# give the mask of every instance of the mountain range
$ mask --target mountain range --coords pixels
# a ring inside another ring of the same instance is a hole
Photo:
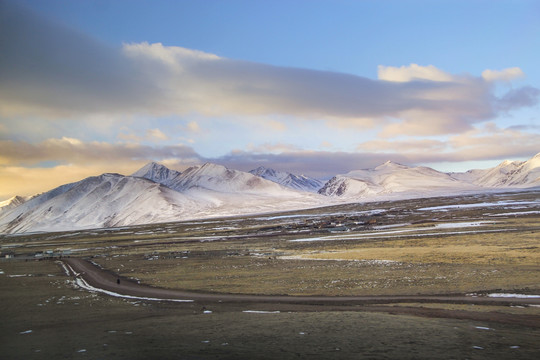
[[[251,214],[307,208],[345,202],[448,195],[466,192],[480,192],[493,189],[540,187],[540,153],[525,162],[505,161],[491,169],[473,170],[463,173],[443,173],[428,167],[411,167],[389,161],[375,168],[352,171],[346,174],[337,175],[325,182],[320,180],[262,167],[246,172],[231,169],[212,163],[191,167],[181,172],[169,169],[163,165],[151,162],[129,176],[109,173],[87,178],[77,182],[63,185],[44,193],[30,197],[16,197],[0,203],[0,233],[14,233],[44,231],[59,231],[79,229],[112,227],[214,217]]]

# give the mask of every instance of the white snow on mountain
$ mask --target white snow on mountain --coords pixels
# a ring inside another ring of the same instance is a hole
[[[226,193],[235,193],[252,194],[265,192],[265,194],[272,193],[282,193],[285,189],[277,184],[255,176],[249,173],[230,169],[220,165],[209,163],[203,165],[191,167],[187,169],[179,176],[174,179],[169,186],[178,191],[184,191],[201,188],[203,189]]]
[[[261,166],[256,169],[250,171],[251,174],[255,175],[293,189],[304,191],[312,192],[316,192],[325,184],[320,180],[312,178],[302,175],[295,175],[287,172],[283,172]]]
[[[493,168],[481,170],[471,170],[464,173],[452,173],[451,176],[459,180],[463,181],[483,187],[490,188],[499,188],[503,187],[522,188],[540,186],[540,153],[539,153],[525,162],[505,160],[497,166]]]
[[[177,177],[182,174],[180,172],[170,169],[163,165],[154,162],[150,162],[137,171],[130,176],[135,177],[142,177],[167,186]]]
[[[341,202],[436,196],[498,189],[540,186],[540,153],[525,162],[506,161],[491,169],[448,174],[426,167],[412,167],[389,162],[372,169],[358,170],[333,177],[315,194],[316,185],[308,177],[300,177],[263,168],[255,169],[250,173],[229,169],[223,166],[209,163],[189,168],[181,173],[155,163],[149,163],[132,175],[104,174],[61,186],[30,198],[16,197],[0,203],[0,233],[12,233],[42,231],[54,231],[121,226],[224,216],[242,215],[300,209],[333,204]]]
[[[373,198],[371,197],[393,194],[407,194],[415,197],[419,195],[442,194],[449,191],[472,190],[477,187],[471,184],[462,182],[445,173],[439,172],[433,169],[426,167],[410,167],[389,161],[373,169],[358,170],[342,175],[337,175],[324,185],[318,193],[329,196],[337,196],[349,198]]]
[[[168,174],[178,181],[170,186],[176,186],[180,191],[143,177],[114,174],[105,174],[62,186],[40,195],[12,209],[0,213],[0,233],[10,233],[44,231],[53,231],[122,226],[192,219],[268,212],[317,206],[323,203],[321,196],[292,190],[250,174],[228,169],[219,165],[205,164],[205,165],[188,169],[180,176],[172,172]],[[172,179],[159,175],[165,171],[147,172],[148,168],[135,173],[149,176],[167,183]]]
[[[116,174],[104,174],[99,176],[87,178],[79,182],[62,186],[36,197],[17,207],[0,218],[0,232],[6,233],[36,231],[53,231],[71,229],[118,226],[149,222],[165,221],[173,215],[179,215],[184,201],[182,195],[163,186],[145,179],[129,177]]]
[[[25,197],[19,196],[15,196],[7,200],[0,202],[0,212],[9,210],[14,208],[22,204],[27,201],[31,198],[31,196]]]

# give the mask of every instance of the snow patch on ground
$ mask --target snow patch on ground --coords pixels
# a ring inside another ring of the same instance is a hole
[[[487,327],[477,326],[474,328],[481,330],[492,330],[494,329]]]
[[[487,294],[488,297],[499,298],[540,298],[540,295],[528,295],[524,294],[506,293],[490,293],[492,294]]]
[[[294,242],[328,241],[335,240],[355,240],[370,237],[375,237],[383,235],[386,237],[406,237],[404,236],[414,237],[440,235],[440,233],[425,233],[423,232],[441,229],[456,229],[472,227],[478,227],[486,225],[491,225],[497,222],[493,221],[479,221],[475,222],[459,222],[437,223],[430,226],[407,228],[388,231],[377,231],[365,233],[356,233],[348,235],[341,234],[339,235],[334,235],[288,240]],[[446,232],[443,233],[445,234],[451,235],[458,234],[493,232],[506,231],[510,229],[497,229],[495,230],[485,230]],[[419,234],[401,235],[397,235],[395,234],[409,233],[412,232],[416,232]]]
[[[531,215],[540,214],[540,211],[524,211],[522,212],[514,212],[495,214],[489,214],[487,215],[493,217],[510,216],[514,216]]]
[[[285,260],[302,260],[325,261],[338,261],[359,262],[364,263],[370,265],[398,265],[402,263],[392,260],[376,259],[343,259],[335,258],[337,259],[331,258],[316,258],[304,257],[304,255],[293,255],[289,256],[282,256],[278,258]]]
[[[440,210],[445,211],[451,209],[477,208],[480,207],[499,207],[504,206],[527,205],[540,205],[540,201],[501,201],[497,202],[488,202],[480,203],[464,204],[448,205],[422,208],[416,209],[420,211],[425,211]]]
[[[96,288],[88,284],[85,280],[80,278],[76,278],[76,284],[81,288],[93,292],[98,292],[106,294],[112,296],[121,298],[141,300],[154,301],[159,301],[180,302],[193,302],[193,300],[169,299],[154,298],[125,295],[110,291],[104,289]]]

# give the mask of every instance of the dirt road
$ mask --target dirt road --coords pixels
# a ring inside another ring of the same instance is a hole
[[[452,295],[362,296],[303,296],[230,294],[208,293],[158,288],[139,284],[131,280],[122,278],[118,284],[119,277],[110,271],[104,270],[83,259],[77,258],[68,258],[62,260],[68,267],[73,276],[80,277],[93,287],[128,296],[144,297],[161,299],[190,300],[203,304],[220,303],[236,303],[278,305],[281,309],[286,303],[298,310],[315,311],[325,310],[329,311],[334,310],[372,311],[432,317],[466,319],[511,323],[529,326],[540,327],[540,316],[532,315],[519,315],[496,312],[486,312],[438,309],[419,307],[391,306],[381,306],[385,304],[412,303],[431,303],[464,304],[510,306],[526,306],[535,305],[540,306],[540,298],[496,298],[480,296]]]

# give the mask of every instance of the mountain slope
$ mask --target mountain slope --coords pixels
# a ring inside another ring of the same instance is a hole
[[[0,232],[6,233],[36,231],[50,231],[99,227],[117,226],[165,221],[174,216],[180,215],[182,208],[181,204],[186,202],[182,195],[163,186],[145,179],[124,176],[116,174],[104,174],[99,176],[88,178],[76,183],[68,184],[45,193],[17,207],[0,218]]]
[[[434,193],[442,193],[449,190],[455,191],[460,190],[470,190],[475,188],[475,186],[460,181],[445,173],[439,172],[433,169],[426,167],[410,167],[389,161],[384,164],[372,169],[358,170],[341,175],[337,175],[324,185],[318,193],[329,196],[351,197],[358,198],[371,197],[380,195],[399,194],[407,194],[411,196]]]
[[[150,162],[137,171],[130,176],[135,177],[142,177],[167,186],[176,178],[182,174],[178,171],[172,170],[163,165],[154,162]]]
[[[14,208],[24,203],[30,199],[32,197],[29,197],[15,196],[7,200],[0,202],[0,212],[6,211]]]
[[[454,178],[480,186],[490,188],[501,188],[505,187],[514,188],[520,188],[540,186],[540,153],[526,161],[512,161],[508,160],[504,161],[495,167],[489,169],[479,170],[471,170],[464,173],[455,173],[451,174]]]
[[[117,174],[105,174],[62,186],[40,195],[12,209],[0,213],[0,233],[8,233],[42,231],[56,231],[121,226],[223,216],[260,213],[303,208],[322,205],[322,196],[292,190],[253,175],[211,164],[206,164],[199,167],[193,167],[180,174],[176,172],[167,172],[155,166],[149,166],[134,174],[152,177],[180,190],[178,191],[152,180],[137,176],[124,176]]]
[[[236,170],[229,169],[220,165],[209,163],[203,165],[191,167],[187,169],[180,175],[171,180],[168,186],[175,190],[183,192],[193,189],[204,189],[224,193],[234,193],[251,194],[262,193],[266,194],[271,193],[279,194],[287,190],[279,185],[248,173]]]
[[[507,182],[508,186],[521,187],[525,187],[540,186],[540,152],[532,158],[522,163],[513,171],[508,174],[508,178]]]
[[[317,192],[324,184],[323,182],[317,179],[307,177],[303,175],[296,175],[286,172],[277,171],[273,169],[266,168],[262,166],[255,169],[249,171],[249,173],[274,182],[289,188],[303,191],[312,192]]]
[[[427,167],[410,167],[392,162],[388,162],[373,169],[358,170],[334,177],[319,190],[319,194],[292,189],[274,181],[278,181],[292,186],[288,179],[296,180],[293,176],[262,168],[251,171],[259,175],[230,169],[214,164],[206,164],[189,168],[181,173],[155,163],[149,163],[131,176],[115,174],[104,174],[61,186],[29,199],[16,197],[0,204],[0,233],[9,233],[39,231],[58,231],[91,228],[122,226],[223,216],[242,215],[298,209],[334,204],[338,202],[363,200],[426,197],[497,188],[525,188],[540,185],[540,153],[525,162],[505,162],[491,169],[471,171],[459,174],[446,174]],[[272,178],[274,182],[266,179],[260,175]]]

